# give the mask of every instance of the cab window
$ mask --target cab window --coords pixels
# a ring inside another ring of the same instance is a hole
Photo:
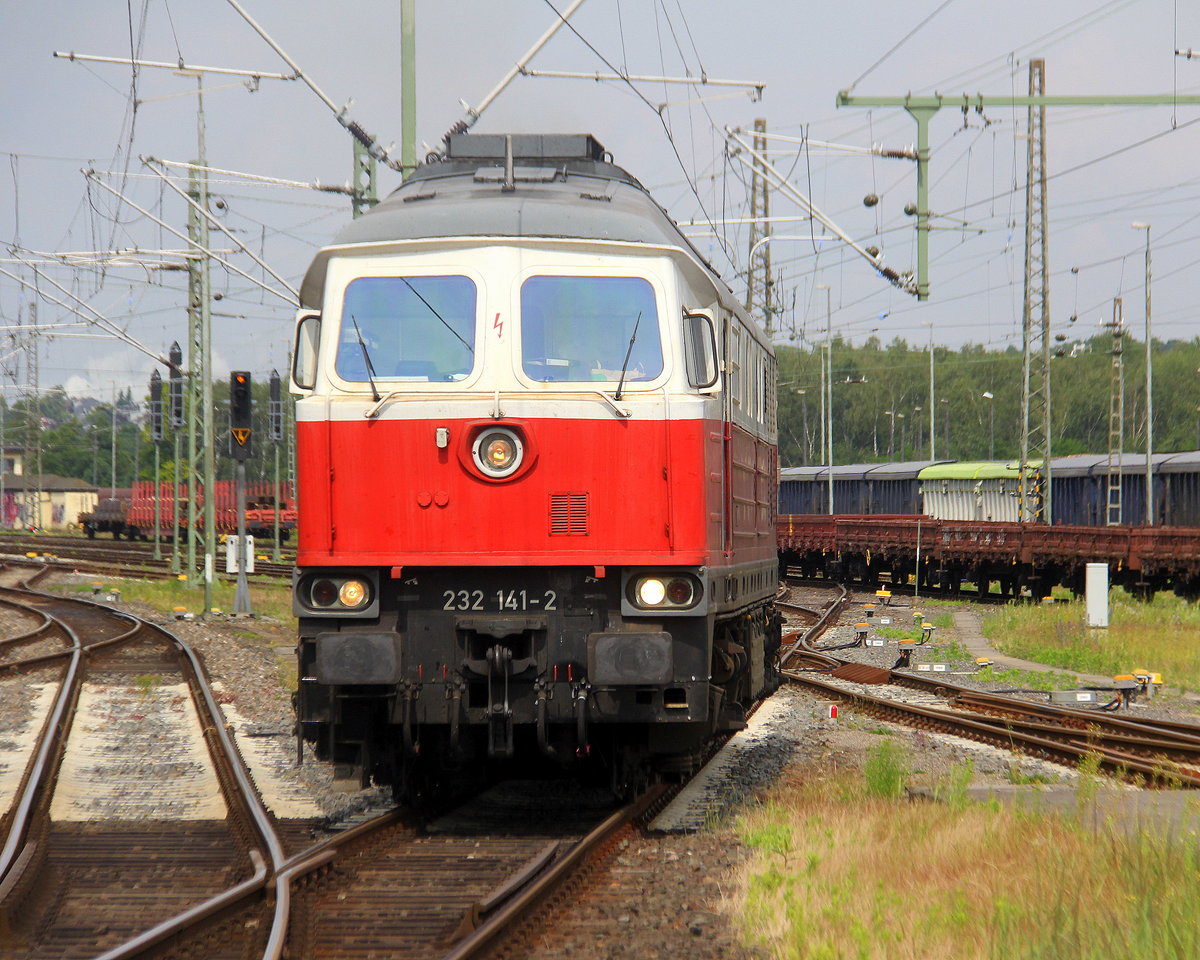
[[[528,278],[521,286],[521,344],[523,372],[532,380],[544,382],[619,382],[623,377],[626,385],[656,379],[663,371],[663,357],[654,289],[646,279],[629,277],[537,276]]]
[[[472,280],[462,276],[360,277],[347,286],[343,303],[340,334],[335,366],[338,376],[345,380],[457,381],[465,378],[475,365],[476,289]]]

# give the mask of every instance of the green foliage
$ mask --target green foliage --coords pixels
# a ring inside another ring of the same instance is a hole
[[[1017,763],[1010,764],[1007,774],[1007,778],[1011,784],[1018,785],[1050,784],[1055,782],[1055,778],[1042,774],[1032,774],[1024,772]]]
[[[794,849],[794,838],[791,826],[777,817],[768,821],[753,829],[748,830],[743,834],[743,839],[747,846],[767,854],[778,855],[786,861]],[[769,807],[765,812],[770,816],[773,810]]]
[[[897,627],[878,627],[875,631],[876,635],[888,639],[899,639],[918,640],[923,632],[920,627],[899,628]]]
[[[23,398],[10,405],[0,399],[0,420],[3,424],[6,446],[24,445],[31,448],[40,440],[43,473],[84,480],[101,488],[101,496],[107,496],[105,489],[112,484],[114,452],[117,488],[129,488],[136,479],[154,479],[154,447],[149,435],[149,394],[135,398],[132,388],[118,393],[114,404],[112,396],[97,398],[69,398],[60,386],[43,393],[36,401]],[[254,428],[258,446],[257,454],[247,462],[247,480],[273,480],[273,457],[270,444],[266,441],[269,392],[269,373],[254,372]],[[233,461],[227,457],[228,383],[214,385],[214,413],[217,480],[234,478]],[[160,445],[160,480],[173,480],[173,446],[169,427],[166,441]],[[284,390],[284,409],[290,423],[293,400]],[[32,464],[26,464],[26,473],[36,472]]]
[[[1080,601],[1050,605],[1007,605],[984,617],[983,631],[995,647],[1007,654],[1065,669],[1108,676],[1143,668],[1162,674],[1166,684],[1194,688],[1200,684],[1200,608],[1168,593],[1159,593],[1149,602],[1141,600],[1115,588],[1110,597],[1111,610],[1110,627],[1104,630],[1088,629],[1084,622],[1084,605]]]
[[[200,583],[191,584],[178,580],[154,581],[122,580],[120,586],[123,601],[146,603],[165,615],[172,615],[176,608],[181,607],[198,615],[203,611],[203,592]],[[290,584],[268,583],[249,584],[251,605],[256,617],[275,620],[286,625],[296,626],[292,613]],[[233,610],[236,586],[231,580],[216,579],[213,585],[214,607],[223,610]],[[92,590],[88,584],[74,586],[75,592],[90,595]],[[257,635],[246,634],[247,639]]]
[[[968,803],[967,791],[974,777],[975,768],[972,760],[968,758],[954,764],[945,776],[935,785],[934,792],[936,798],[947,805],[953,810],[960,810]]]
[[[929,347],[897,338],[885,346],[874,336],[860,346],[835,338],[832,352],[835,461],[845,463],[928,458]],[[994,459],[1014,459],[1019,453],[1022,368],[1019,350],[993,350],[970,344],[956,350],[935,346],[937,417],[937,456],[965,460],[987,460],[994,425]],[[1106,451],[1111,337],[1102,333],[1079,345],[1074,356],[1054,360],[1055,452],[1060,455]],[[807,349],[778,346],[778,363],[781,466],[821,463],[819,415],[820,353]],[[1163,452],[1196,449],[1194,375],[1200,364],[1200,340],[1155,343],[1156,448]],[[1127,342],[1125,356],[1127,383],[1141,383],[1145,352]],[[1136,402],[1127,404],[1126,436],[1134,436],[1142,413]],[[887,410],[905,413],[904,419],[888,417]],[[982,393],[991,391],[995,400],[984,400]]]
[[[904,792],[904,786],[910,770],[910,757],[904,746],[892,739],[887,739],[870,748],[863,769],[866,786],[866,791],[869,796],[884,798],[900,798]]]
[[[1013,689],[1042,690],[1046,691],[1064,689],[1076,689],[1079,685],[1079,680],[1075,676],[1051,671],[1029,671],[1014,668],[999,670],[992,666],[986,666],[973,675],[981,684]]]

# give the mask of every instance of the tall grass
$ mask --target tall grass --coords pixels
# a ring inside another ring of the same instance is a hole
[[[1158,594],[1152,601],[1143,602],[1118,589],[1110,594],[1110,626],[1106,629],[1086,628],[1082,601],[1036,606],[1008,605],[984,617],[983,632],[996,647],[1004,653],[1066,669],[1106,675],[1125,673],[1138,667],[1162,673],[1167,684],[1193,689],[1200,687],[1200,608],[1169,594]]]
[[[1200,843],[1192,832],[1157,828],[1129,833],[1085,826],[1085,819],[971,802],[965,798],[971,770],[965,763],[951,771],[938,793],[946,803],[917,803],[885,797],[871,787],[872,774],[823,780],[807,775],[787,784],[771,802],[746,814],[740,824],[743,838],[755,853],[729,909],[738,917],[746,944],[768,956],[796,960],[918,960],[1094,960],[1160,958],[1178,960],[1200,956],[1200,925],[1194,909],[1200,898]]]

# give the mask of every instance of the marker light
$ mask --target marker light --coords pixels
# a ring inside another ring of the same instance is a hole
[[[626,588],[628,601],[639,609],[677,612],[693,608],[699,603],[703,593],[703,588],[699,580],[692,574],[655,572],[633,577]]]
[[[637,593],[639,603],[644,606],[656,606],[662,603],[666,595],[666,589],[662,580],[655,578],[645,578],[638,584]]]
[[[313,583],[311,590],[311,595],[312,601],[315,605],[323,607],[331,606],[337,598],[338,592],[336,585],[330,580],[324,578]]]
[[[682,578],[674,578],[668,584],[666,590],[666,596],[673,604],[680,605],[686,605],[690,603],[693,597],[693,588],[691,582]]]
[[[366,584],[358,580],[348,580],[342,584],[338,594],[339,602],[344,606],[352,608],[360,606],[366,602],[368,594]]]

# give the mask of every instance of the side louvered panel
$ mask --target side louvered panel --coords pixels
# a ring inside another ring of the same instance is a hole
[[[589,497],[585,491],[576,493],[550,494],[550,536],[588,536]]]

